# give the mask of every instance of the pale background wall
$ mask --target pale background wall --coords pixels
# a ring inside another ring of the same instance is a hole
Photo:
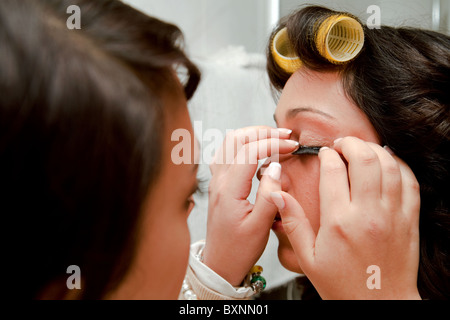
[[[399,26],[404,25],[432,28],[433,8],[440,8],[440,23],[437,29],[450,30],[449,14],[450,10],[450,0],[312,0],[308,1],[300,0],[123,0],[149,14],[177,24],[185,34],[190,52],[195,56],[207,56],[229,45],[244,45],[248,52],[264,53],[267,37],[271,28],[280,16],[284,16],[294,9],[307,3],[324,5],[336,9],[348,11],[358,16],[364,20],[368,18],[366,10],[369,5],[379,5],[382,13],[382,24]]]
[[[312,3],[326,6],[332,9],[350,12],[359,17],[362,21],[366,21],[369,16],[366,12],[367,8],[371,5],[378,5],[381,10],[381,24],[393,26],[411,26],[429,29],[443,30],[450,30],[449,19],[449,0],[354,0],[318,0],[310,1],[288,0],[280,0],[280,10],[282,15],[286,15],[292,10],[297,8],[304,3]],[[435,13],[438,8],[441,16],[437,24],[437,15],[434,19],[437,25],[433,25],[433,9]]]
[[[271,24],[279,18],[277,13],[273,19],[272,4],[279,2],[270,0],[125,0],[124,2],[129,3],[141,9],[149,14],[177,24],[184,31],[191,55],[200,56],[205,56],[213,53],[229,45],[244,45],[249,52],[264,52],[265,40],[269,32]]]
[[[370,16],[366,12],[368,5],[379,5],[381,9],[381,23],[395,26],[406,25],[431,29],[450,30],[449,20],[450,0],[313,0],[309,1],[289,0],[123,0],[148,14],[179,25],[185,35],[188,52],[202,70],[203,78],[198,91],[189,105],[192,121],[201,121],[201,130],[196,130],[197,136],[204,147],[208,142],[203,141],[201,132],[213,128],[225,134],[226,130],[252,125],[275,125],[272,116],[276,106],[270,92],[268,81],[264,68],[265,61],[264,54],[270,31],[279,18],[305,3],[324,5],[336,9],[350,12],[360,17],[363,22]],[[259,262],[264,268],[264,274],[270,287],[277,285],[296,275],[283,269],[278,261],[276,253],[277,245],[277,238],[272,234],[265,252]],[[195,197],[197,204],[189,219],[192,241],[204,239],[206,234],[207,195],[200,195]],[[210,177],[208,165],[202,162],[198,176],[208,179]],[[254,178],[254,188],[248,200],[253,201],[258,181]]]

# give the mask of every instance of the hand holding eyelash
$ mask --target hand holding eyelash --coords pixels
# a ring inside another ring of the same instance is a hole
[[[278,206],[286,233],[297,257],[299,265],[324,299],[420,299],[417,287],[417,279],[419,259],[419,222],[420,200],[419,185],[411,169],[400,159],[381,146],[352,137],[346,137],[335,142],[334,148],[322,148],[319,154],[320,164],[320,226],[317,234],[312,228],[307,216],[298,202],[286,192],[277,192],[274,203]],[[380,278],[381,284],[379,289],[369,288],[368,282],[370,275],[367,270],[372,266],[377,266],[381,273]]]
[[[206,244],[203,253],[204,263],[232,285],[238,286],[263,253],[269,237],[271,227],[278,210],[270,199],[270,192],[281,191],[281,166],[274,162],[261,180],[254,205],[248,201],[252,187],[252,182],[258,168],[258,160],[277,154],[289,154],[298,148],[298,143],[289,139],[291,130],[263,127],[250,127],[235,131],[227,136],[221,149],[217,151],[214,162],[210,166],[212,177],[209,188],[209,199]],[[227,149],[227,145],[233,147]]]

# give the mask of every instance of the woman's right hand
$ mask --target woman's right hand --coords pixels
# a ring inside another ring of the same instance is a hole
[[[247,274],[260,257],[263,252],[268,240],[269,234],[277,209],[270,197],[271,192],[281,191],[281,185],[280,180],[281,168],[279,164],[274,161],[266,170],[260,182],[256,197],[255,203],[251,204],[247,199],[251,191],[253,178],[258,168],[258,160],[278,154],[285,154],[293,152],[298,147],[298,143],[289,139],[292,130],[261,127],[249,127],[233,131],[227,135],[221,149],[217,152],[213,161],[210,166],[212,176],[209,187],[209,202],[206,243],[203,253],[203,262],[233,286],[239,286]]]

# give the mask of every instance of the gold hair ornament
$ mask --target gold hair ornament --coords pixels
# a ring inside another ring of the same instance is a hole
[[[364,45],[364,31],[360,22],[353,17],[341,14],[336,14],[325,19],[318,27],[314,39],[315,45],[320,55],[333,64],[342,64],[353,60],[360,52]],[[294,52],[288,37],[287,29],[283,27],[275,36],[273,40],[271,49],[273,57],[278,66],[288,73],[293,73],[301,67],[302,63],[300,59]]]

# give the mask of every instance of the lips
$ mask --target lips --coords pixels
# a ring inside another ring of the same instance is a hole
[[[273,231],[278,234],[279,233],[284,233],[284,231],[282,219],[280,213],[279,214],[278,212],[273,221],[272,228]]]

